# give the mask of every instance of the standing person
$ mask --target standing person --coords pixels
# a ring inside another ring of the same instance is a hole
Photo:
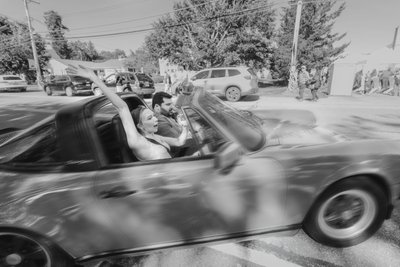
[[[310,76],[305,65],[302,65],[297,79],[298,80],[299,96],[296,98],[300,101],[303,101],[304,97],[304,90],[307,88],[309,80],[310,80]]]
[[[321,85],[320,74],[318,70],[314,68],[310,70],[310,79],[309,81],[312,97],[311,101],[318,101],[319,98],[317,94],[318,90],[319,89]]]
[[[369,93],[367,94],[371,94],[374,93],[378,91],[380,91],[381,87],[380,86],[380,81],[377,70],[375,68],[371,73],[371,83],[372,87]]]
[[[400,71],[398,68],[395,72],[394,79],[394,84],[393,95],[395,96],[399,96],[400,80]]]
[[[171,93],[172,95],[176,95],[181,92],[179,92],[179,87],[184,81],[188,79],[188,75],[183,66],[179,66],[178,69],[178,71],[176,73],[176,78],[174,82],[171,87]]]
[[[390,68],[388,68],[383,71],[381,75],[382,87],[382,93],[386,93],[390,88],[390,80],[391,72]]]
[[[116,75],[116,90],[117,94],[119,92],[123,92],[123,83],[124,79],[118,72]]]
[[[170,93],[172,81],[171,82],[171,77],[167,71],[165,71],[164,78],[164,83],[165,89],[164,87],[164,92],[169,93]]]
[[[267,65],[267,67],[263,67],[262,70],[262,74],[263,78],[267,81],[271,81],[272,79],[270,69],[270,65]]]

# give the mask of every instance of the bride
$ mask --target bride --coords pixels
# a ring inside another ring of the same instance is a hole
[[[124,129],[127,137],[128,144],[137,158],[140,160],[154,160],[167,158],[171,158],[169,151],[171,146],[181,146],[185,144],[188,135],[187,124],[185,120],[178,120],[183,129],[181,135],[177,138],[166,137],[155,134],[158,129],[158,120],[155,116],[152,110],[144,106],[140,106],[135,109],[131,113],[127,104],[115,93],[104,84],[101,80],[93,71],[82,66],[77,67],[70,65],[67,70],[68,74],[77,75],[89,78],[98,85],[103,94],[108,98],[118,111]]]

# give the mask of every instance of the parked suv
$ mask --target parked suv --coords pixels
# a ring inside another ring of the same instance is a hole
[[[132,91],[140,96],[151,97],[155,91],[154,82],[148,75],[143,73],[123,72],[114,73],[106,76],[103,80],[107,87],[111,87],[116,91],[116,79],[118,75],[122,77],[123,85],[123,91],[126,92]],[[93,84],[93,93],[96,95],[101,95],[102,93],[96,84]]]
[[[205,86],[208,91],[219,96],[224,96],[229,101],[236,101],[240,100],[244,96],[258,93],[258,82],[256,74],[251,68],[245,67],[221,67],[217,68],[204,69],[194,74],[191,78],[192,83],[196,86]]]
[[[68,96],[72,96],[77,94],[86,93],[92,94],[92,81],[85,77],[74,75],[52,75],[46,79],[45,78],[44,85],[44,90],[46,94],[50,96],[55,92],[59,92],[64,93]]]
[[[0,90],[18,90],[22,92],[25,92],[27,88],[27,82],[22,79],[18,76],[14,75],[0,75]]]

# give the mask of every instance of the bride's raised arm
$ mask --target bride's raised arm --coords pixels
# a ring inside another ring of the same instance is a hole
[[[71,65],[67,69],[67,73],[81,76],[86,77],[92,80],[100,89],[107,98],[108,98],[118,111],[127,137],[128,146],[132,149],[136,149],[140,148],[140,143],[142,143],[137,141],[141,137],[137,130],[128,106],[118,95],[105,85],[103,81],[91,70],[84,67],[80,65],[78,67]]]

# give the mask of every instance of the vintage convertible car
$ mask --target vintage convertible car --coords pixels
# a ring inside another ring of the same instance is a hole
[[[181,94],[177,101],[190,124],[192,143],[201,155],[184,154],[180,157],[153,161],[138,161],[127,146],[126,139],[117,111],[104,96],[88,98],[65,107],[52,116],[9,138],[0,147],[0,262],[2,266],[70,266],[92,259],[116,254],[145,253],[154,250],[223,241],[247,239],[261,234],[296,233],[301,227],[316,241],[332,246],[351,246],[364,241],[378,230],[385,219],[390,217],[392,210],[400,195],[400,143],[393,141],[349,141],[308,123],[271,117],[267,111],[240,112],[200,88],[187,95]],[[131,109],[145,102],[136,95],[122,93],[123,98]]]

